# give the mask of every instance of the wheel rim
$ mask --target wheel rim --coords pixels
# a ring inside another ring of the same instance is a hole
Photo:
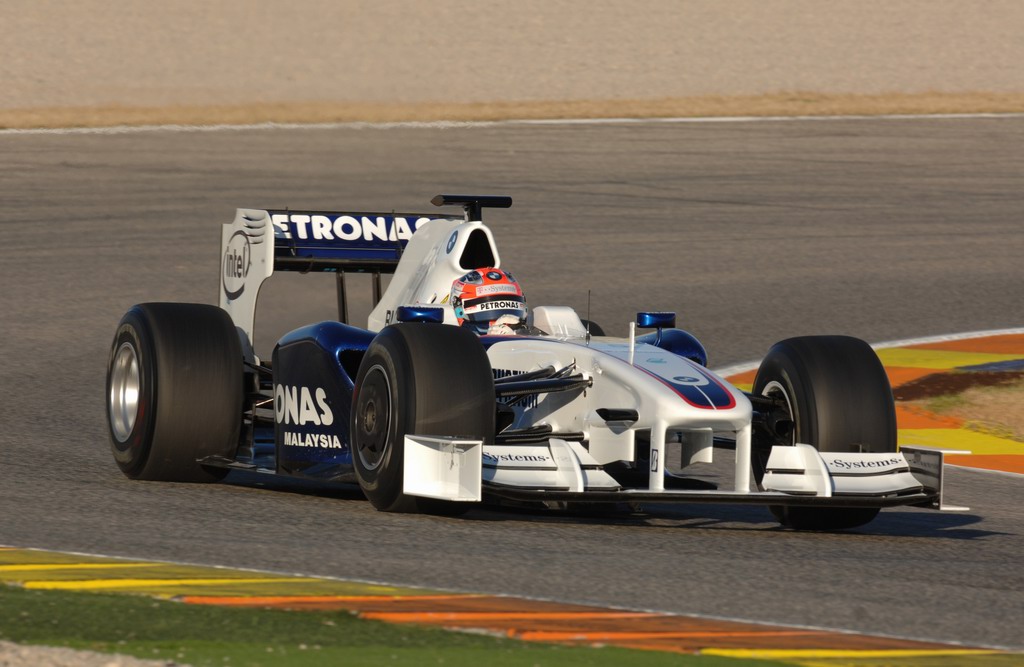
[[[112,432],[119,442],[126,441],[134,429],[138,413],[140,386],[140,375],[138,359],[135,349],[130,343],[125,342],[118,348],[113,361],[110,374],[109,415]]]
[[[381,365],[376,365],[367,372],[359,389],[359,396],[356,408],[356,453],[364,469],[373,470],[380,466],[386,454],[392,416],[390,383],[386,373]]]

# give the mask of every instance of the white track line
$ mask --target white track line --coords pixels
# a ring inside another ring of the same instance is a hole
[[[418,121],[374,123],[370,122],[303,123],[278,123],[191,125],[170,124],[156,125],[68,128],[0,129],[0,136],[37,135],[111,135],[156,132],[180,133],[189,132],[221,132],[255,130],[329,130],[338,129],[361,130],[424,129],[444,130],[451,129],[470,129],[500,126],[533,125],[563,126],[578,125],[659,124],[754,123],[769,122],[875,120],[939,120],[1024,118],[1024,113],[979,113],[975,114],[919,114],[804,116],[757,116],[701,117],[574,119],[516,119],[497,121]]]
[[[999,475],[1017,479],[1024,479],[1024,473],[1019,473],[1008,471],[980,468],[976,468],[968,466],[951,464],[947,463],[946,465],[963,470],[976,472],[984,474],[995,475]]]

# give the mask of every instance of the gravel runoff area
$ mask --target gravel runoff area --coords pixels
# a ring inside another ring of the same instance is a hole
[[[425,3],[408,0],[226,0],[213,4],[200,0],[154,3],[144,0],[102,1],[7,0],[0,22],[1,127],[217,122],[472,119],[615,116],[975,112],[1024,111],[1024,4],[1018,0],[717,0],[651,0],[639,6],[610,0],[435,0]]]
[[[0,667],[187,667],[180,663],[161,660],[143,660],[128,656],[116,655],[54,647],[26,646],[0,640]]]

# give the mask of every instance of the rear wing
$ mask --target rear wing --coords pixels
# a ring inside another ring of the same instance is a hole
[[[437,206],[462,205],[461,214],[341,212],[238,209],[232,222],[222,226],[220,296],[220,305],[231,317],[239,331],[247,361],[254,357],[252,348],[256,301],[263,282],[276,271],[331,272],[337,275],[339,321],[348,323],[345,274],[351,272],[368,273],[373,276],[373,304],[381,302],[381,275],[395,273],[412,236],[421,228],[431,223],[437,232],[481,219],[481,207],[509,207],[512,202],[510,197],[463,195],[439,195],[431,201]]]
[[[465,221],[465,216],[389,213],[335,213],[304,211],[264,211],[271,221],[274,232],[274,270],[307,271],[333,271],[393,273],[412,234],[424,224],[432,220]]]
[[[338,276],[339,319],[344,322],[347,318],[344,278],[346,272],[371,273],[374,277],[374,303],[380,300],[380,275],[394,273],[411,236],[426,223],[437,220],[459,223],[465,221],[465,215],[298,211],[237,209],[234,220],[222,227],[220,294],[220,305],[232,318],[240,332],[246,357],[251,362],[256,300],[263,282],[276,271],[333,272]]]

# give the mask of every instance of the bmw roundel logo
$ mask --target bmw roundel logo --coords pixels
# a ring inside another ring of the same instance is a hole
[[[458,236],[458,231],[454,231],[450,237],[447,244],[446,253],[450,254],[455,246]]]
[[[686,375],[680,375],[672,377],[672,382],[678,385],[696,387],[708,385],[710,381],[708,377],[701,375],[696,376]]]
[[[495,271],[491,271],[487,273],[487,278],[491,280],[501,280],[502,277],[501,274]]]

